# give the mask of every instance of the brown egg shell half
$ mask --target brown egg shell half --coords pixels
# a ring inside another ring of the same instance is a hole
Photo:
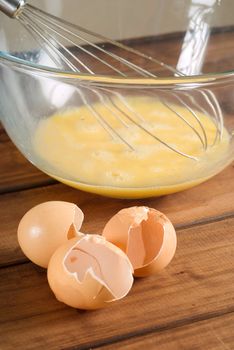
[[[79,230],[82,224],[84,217],[84,215],[80,208],[73,203],[61,201],[48,201],[40,204],[32,208],[24,215],[19,224],[17,233],[19,245],[24,253],[31,261],[40,266],[46,268],[52,255],[59,246],[63,244],[69,239],[74,237],[80,235]]]
[[[58,300],[72,307],[82,309],[96,309],[107,306],[109,303],[122,298],[130,291],[133,283],[133,268],[127,256],[119,248],[108,242],[100,235],[92,235],[86,234],[81,239],[73,238],[65,244],[57,249],[50,260],[47,273],[49,285]]]
[[[169,264],[175,254],[177,242],[175,229],[169,219],[162,213],[154,209],[143,206],[122,209],[108,221],[103,231],[103,235],[106,239],[120,248],[127,254],[134,268],[134,276],[139,277],[144,277],[159,272]]]

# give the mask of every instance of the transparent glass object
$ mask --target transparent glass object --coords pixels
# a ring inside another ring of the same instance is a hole
[[[206,180],[220,171],[233,160],[234,106],[233,102],[234,88],[233,60],[234,54],[234,39],[233,19],[229,15],[232,1],[170,1],[170,7],[166,6],[167,1],[148,1],[128,1],[99,1],[101,21],[90,21],[91,11],[83,11],[81,23],[92,30],[125,44],[169,65],[172,70],[139,57],[133,62],[150,71],[159,77],[139,77],[132,71],[128,72],[122,62],[115,66],[127,73],[127,77],[121,77],[108,67],[76,50],[72,51],[92,68],[95,74],[90,74],[80,66],[80,73],[71,73],[63,62],[58,65],[31,34],[18,22],[0,14],[1,25],[0,34],[0,114],[3,125],[14,143],[25,156],[41,170],[67,184],[89,191],[111,196],[128,198],[153,196],[175,192],[195,185]],[[49,143],[39,148],[35,146],[35,139],[39,128],[54,116],[59,116],[68,120],[70,111],[76,111],[80,123],[80,116],[78,111],[89,112],[93,120],[93,125],[97,127],[92,137],[79,129],[77,138],[63,130],[57,133],[60,157],[47,157],[54,145]],[[72,10],[79,2],[69,1],[70,12],[64,7],[65,1],[57,1],[57,6],[52,9],[48,1],[37,4],[74,23],[76,19]],[[157,149],[147,163],[137,163],[142,156],[142,150],[154,149],[154,144],[166,153],[157,158]],[[218,145],[223,136],[228,141],[222,152],[209,158],[209,150]],[[172,116],[176,123],[159,125],[158,114],[162,120],[165,113]],[[100,40],[96,43],[106,50],[116,53],[116,47]],[[188,152],[191,139],[196,139],[199,151],[194,153]],[[163,164],[168,155],[168,167],[162,168],[165,173],[160,174],[160,158]],[[207,135],[212,124],[215,130],[212,141]],[[175,139],[168,137],[161,129],[170,128],[170,132]],[[152,115],[155,108],[155,119],[147,119],[150,105]],[[103,143],[97,142],[100,133],[106,133]],[[179,159],[184,159],[186,167],[181,168]],[[107,160],[102,164],[102,155],[107,153]],[[82,149],[76,155],[71,149]],[[86,5],[86,10],[92,5],[90,0]],[[103,10],[111,16],[101,16]],[[65,41],[69,50],[75,49]],[[154,168],[151,178],[146,176]],[[132,10],[131,22],[127,15]],[[200,159],[208,165],[202,167]],[[206,124],[205,114],[210,123]],[[131,54],[128,59],[135,60]],[[115,161],[119,161],[117,170]],[[65,164],[60,160],[66,158]],[[188,148],[184,147],[183,142],[187,144]],[[112,147],[118,150],[113,153]],[[81,158],[82,151],[86,156]],[[141,171],[145,165],[145,172]],[[84,6],[80,0],[79,5]]]

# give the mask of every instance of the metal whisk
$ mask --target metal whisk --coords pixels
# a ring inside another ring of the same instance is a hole
[[[10,17],[15,18],[25,27],[48,55],[57,68],[94,75],[98,73],[94,70],[98,66],[100,71],[105,68],[110,75],[116,74],[123,77],[127,77],[130,75],[153,78],[157,78],[156,74],[134,63],[134,58],[138,58],[142,61],[150,63],[151,66],[156,66],[168,70],[175,75],[180,76],[185,76],[172,67],[131,47],[129,47],[120,42],[112,40],[101,35],[76,25],[72,24],[38,9],[22,0],[0,0],[0,10]],[[216,129],[216,134],[212,145],[217,143],[221,139],[223,127],[223,120],[221,110],[214,94],[207,90],[198,90],[199,98],[203,100],[203,108],[198,106],[193,96],[187,93],[181,91],[177,92],[167,92],[167,97],[164,91],[152,92],[147,89],[144,94],[158,99],[167,109],[183,122],[194,132],[204,150],[208,148],[207,134],[202,122],[199,117],[198,110],[203,113],[210,116]],[[109,112],[125,126],[129,128],[129,123],[135,125],[148,135],[172,151],[185,157],[196,160],[195,156],[182,152],[173,145],[163,141],[159,136],[154,134],[144,123],[144,116],[134,109],[122,95],[105,87],[91,89],[97,100],[103,104]],[[88,108],[94,117],[103,127],[113,139],[118,139],[126,145],[129,149],[134,150],[134,148],[126,138],[121,135],[97,110],[93,104],[89,102],[82,92],[78,90],[82,101]],[[186,109],[195,122],[196,126],[192,123],[175,107],[175,103],[168,102],[168,96],[175,101],[179,105]],[[107,45],[110,49],[106,49],[104,45]],[[121,102],[116,104],[116,99]]]

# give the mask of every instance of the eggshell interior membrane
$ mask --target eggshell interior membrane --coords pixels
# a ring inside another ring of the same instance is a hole
[[[133,268],[127,256],[119,248],[108,242],[102,236],[96,235],[85,235],[79,241],[75,238],[71,240],[56,250],[50,261],[48,269],[48,278],[49,284],[57,299],[72,307],[84,309],[95,309],[105,306],[110,302],[123,298],[128,293],[132,286],[133,282]]]
[[[26,256],[32,261],[38,265],[47,268],[49,260],[54,252],[60,245],[65,243],[69,239],[78,235],[79,230],[82,224],[84,216],[83,212],[74,204],[72,203],[61,201],[50,201],[39,204],[28,211],[21,220],[18,227],[18,239],[20,247]]]
[[[128,256],[133,266],[135,276],[146,276],[150,274],[158,272],[165,267],[166,267],[173,257],[176,249],[176,234],[173,226],[169,219],[164,214],[154,209],[141,206],[143,207],[133,207],[124,209],[120,211],[108,221],[103,231],[103,236],[108,240],[123,250]]]

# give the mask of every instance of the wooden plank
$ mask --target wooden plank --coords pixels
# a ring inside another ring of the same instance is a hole
[[[28,210],[35,205],[48,200],[61,200],[74,202],[78,204],[85,213],[85,220],[82,229],[84,232],[97,233],[101,233],[104,226],[108,219],[119,210],[125,207],[136,205],[144,205],[155,208],[162,211],[169,216],[169,217],[176,226],[188,225],[209,220],[218,216],[228,216],[234,213],[234,184],[233,177],[234,171],[233,166],[229,166],[226,170],[214,178],[199,186],[183,192],[158,198],[139,200],[123,200],[111,199],[98,196],[75,190],[61,184],[14,193],[6,194],[0,196],[0,237],[1,241],[0,248],[0,265],[5,265],[21,261],[25,261],[17,242],[16,235],[17,227],[20,219],[24,214]]]
[[[55,180],[49,177],[45,174],[40,171],[29,162],[17,149],[11,141],[3,129],[3,128],[0,124],[0,152],[1,156],[0,161],[0,193],[8,192],[13,191],[20,189],[28,188],[48,184],[55,183]]]
[[[234,245],[234,237],[232,228],[234,224],[234,218],[181,230],[178,235],[178,250],[172,263],[160,274],[142,279],[137,279],[130,294],[125,298],[106,309],[90,312],[80,311],[67,307],[61,303],[57,302],[49,289],[46,279],[46,272],[30,263],[1,269],[0,274],[0,290],[1,318],[0,337],[3,350],[11,350],[17,348],[26,350],[31,349],[64,349],[74,346],[78,349],[88,349],[104,342],[113,342],[116,338],[132,336],[150,330],[173,328],[180,325],[218,316],[234,310],[234,274],[233,267]]]
[[[234,336],[233,332],[234,318],[234,312],[223,316],[212,319],[191,324],[181,327],[164,331],[155,332],[149,335],[140,337],[135,337],[125,341],[105,346],[96,349],[111,350],[137,350],[147,348],[145,349],[176,350],[203,350],[201,349],[210,350],[230,350],[234,348]]]

